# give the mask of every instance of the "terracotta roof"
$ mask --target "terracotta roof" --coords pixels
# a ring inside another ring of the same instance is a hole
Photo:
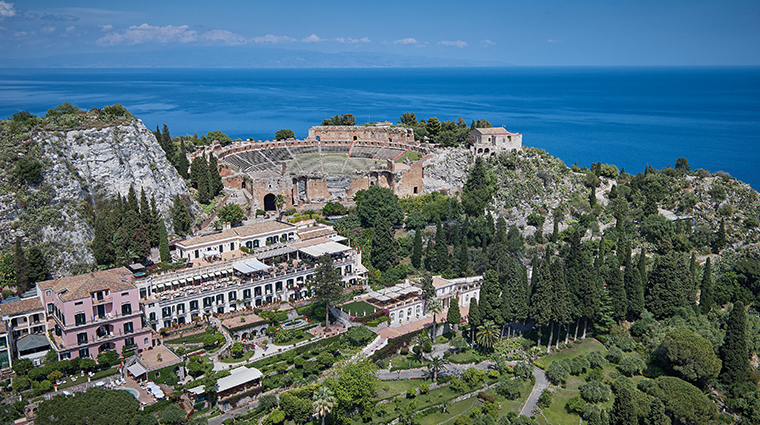
[[[286,230],[294,230],[296,227],[290,224],[276,221],[267,221],[251,225],[227,229],[221,232],[212,234],[199,236],[176,242],[176,244],[186,247],[239,237],[243,237],[260,234],[264,234],[277,231]]]
[[[0,334],[7,334],[8,332],[7,326],[5,322],[5,321],[0,320]]]
[[[124,267],[119,268],[62,278],[38,283],[41,289],[52,289],[59,294],[63,301],[70,301],[90,297],[92,292],[108,289],[112,291],[121,291],[137,287],[132,282],[132,273]]]
[[[338,233],[331,227],[318,226],[320,227],[310,227],[298,232],[299,236],[301,240],[306,240],[318,237],[320,237],[336,233]]]
[[[506,130],[505,128],[501,127],[493,127],[491,128],[477,128],[473,131],[476,131],[484,135],[494,135],[507,134],[509,135],[514,134],[518,134],[516,133],[512,133]]]
[[[43,309],[42,303],[38,297],[34,297],[12,302],[6,303],[0,305],[0,313],[4,316],[9,316]]]

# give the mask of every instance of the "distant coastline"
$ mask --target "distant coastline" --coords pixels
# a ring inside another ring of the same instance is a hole
[[[388,120],[395,122],[403,112],[415,111],[420,119],[435,116],[443,120],[487,118],[493,123],[524,134],[524,144],[544,149],[570,164],[589,165],[592,161],[615,164],[635,174],[648,164],[658,168],[674,164],[677,157],[687,157],[693,167],[726,172],[758,189],[760,178],[755,171],[760,158],[760,67],[452,67],[448,68],[410,68],[210,69],[185,68],[95,69],[0,69],[0,118],[24,109],[38,115],[66,100],[86,109],[120,102],[150,127],[165,123],[178,135],[220,130],[234,138],[271,139],[279,128],[293,129],[298,137],[305,137],[306,130],[328,116],[349,112],[357,116],[357,122]]]

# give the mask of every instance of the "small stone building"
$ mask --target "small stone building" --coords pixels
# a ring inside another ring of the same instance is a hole
[[[491,128],[477,128],[470,131],[470,135],[474,140],[471,150],[472,155],[482,157],[495,156],[499,154],[521,149],[522,145],[522,134],[516,133],[512,133],[501,127],[495,127]]]

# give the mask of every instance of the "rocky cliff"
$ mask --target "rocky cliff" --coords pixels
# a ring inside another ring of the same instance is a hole
[[[90,245],[94,236],[92,225],[92,206],[100,199],[112,199],[118,195],[126,196],[132,185],[138,195],[143,188],[148,199],[155,197],[157,208],[167,225],[167,230],[172,233],[170,211],[174,195],[188,195],[188,189],[183,180],[170,164],[151,131],[139,120],[133,118],[118,125],[97,125],[93,127],[67,130],[58,129],[34,128],[23,135],[26,151],[15,155],[34,157],[43,165],[42,183],[6,185],[0,199],[0,244],[4,251],[10,251],[16,237],[21,237],[25,247],[37,245],[46,253],[52,272],[57,275],[65,275],[84,270],[94,263]]]

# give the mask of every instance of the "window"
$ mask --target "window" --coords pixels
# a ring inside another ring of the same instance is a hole
[[[86,322],[86,318],[85,313],[82,312],[80,313],[75,314],[75,325],[78,326],[84,325]]]
[[[283,287],[283,283],[280,281],[281,282],[276,282],[275,287],[276,285],[276,291],[282,291]]]
[[[155,321],[156,319],[156,314],[155,312],[151,312],[149,316],[149,321]]]
[[[82,332],[77,334],[77,343],[81,345],[82,344],[86,344],[88,341],[88,336],[86,332]]]
[[[0,337],[0,347],[6,347],[7,345],[7,338],[5,336],[1,336],[3,337]]]
[[[231,251],[235,249],[234,246],[234,242],[233,242],[231,243],[230,244],[230,249]]]
[[[176,305],[176,309],[177,313],[182,314],[186,313],[185,312],[185,304],[183,303]]]
[[[144,345],[148,345],[149,340],[146,336],[146,338],[144,338]]]
[[[193,301],[190,301],[190,311],[198,310],[199,308],[199,304],[197,300]]]
[[[75,302],[74,306],[75,305],[76,306],[83,305],[83,301],[79,301],[81,302]]]
[[[46,296],[49,297],[50,297],[52,293],[50,292],[52,291],[48,290],[46,292]]]
[[[204,309],[205,307],[209,307],[212,305],[213,301],[213,297],[205,297],[203,300]]]
[[[79,350],[79,357],[82,358],[88,358],[90,357],[89,350],[88,348],[83,348]]]
[[[125,342],[124,340],[125,346],[133,346],[135,345],[133,337],[132,337],[125,338]]]
[[[133,323],[131,322],[127,322],[125,323],[124,324],[124,333],[127,334],[134,332]]]
[[[196,260],[197,259],[199,258],[199,250],[195,250],[194,252]]]
[[[52,303],[48,303],[47,306],[47,310],[49,314],[53,314],[54,310],[54,304]]]
[[[122,315],[130,315],[132,312],[131,304],[129,303],[125,303],[127,304],[122,304]]]
[[[224,302],[224,295],[222,294],[220,294],[216,296],[216,303],[219,304],[223,304]]]
[[[124,297],[128,296],[129,293],[127,292],[125,292],[120,294],[122,295],[120,296]]]
[[[172,313],[171,312],[171,308],[169,307],[165,307],[163,308],[162,309],[162,316],[163,318],[170,317]]]
[[[219,245],[219,250],[220,254],[224,252],[223,245]]]
[[[262,288],[259,286],[254,288],[254,292],[255,296],[260,297],[262,294]]]
[[[253,248],[258,248],[260,246],[259,241],[258,239],[257,239],[253,241]]]
[[[230,292],[229,291],[228,298],[231,301],[235,301],[236,299],[236,292],[234,291]]]
[[[243,299],[250,299],[251,297],[251,290],[249,289],[244,289],[243,292]]]

